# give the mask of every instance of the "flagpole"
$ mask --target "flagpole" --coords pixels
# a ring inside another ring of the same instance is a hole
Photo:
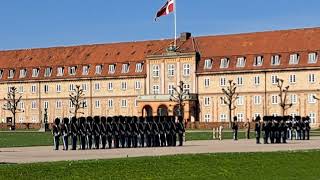
[[[177,8],[175,7],[177,7],[176,0],[174,0],[174,24],[175,38],[174,45],[176,49],[177,47],[177,13],[176,12]]]

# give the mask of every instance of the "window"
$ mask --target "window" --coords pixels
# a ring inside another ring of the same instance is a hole
[[[18,93],[23,93],[24,91],[24,86],[19,86],[18,91]]]
[[[11,79],[14,77],[15,70],[11,69],[10,68],[8,78]]]
[[[113,99],[108,99],[108,108],[113,108]]]
[[[189,64],[183,64],[183,76],[190,76],[190,71],[191,65]]]
[[[61,84],[57,84],[56,87],[56,92],[59,93],[61,92]]]
[[[95,70],[95,74],[100,75],[101,75],[102,71],[102,65],[96,65]]]
[[[220,77],[220,86],[226,86],[226,78],[224,77]]]
[[[272,74],[271,79],[272,84],[276,85],[278,82],[278,76],[277,75],[273,75]]]
[[[136,68],[135,72],[142,72],[143,68],[143,64],[141,63],[137,63],[136,66]]]
[[[70,92],[75,91],[75,85],[73,84],[69,84],[69,90]]]
[[[292,104],[297,104],[297,95],[295,94],[291,94],[290,96],[290,100]]]
[[[64,68],[62,67],[58,67],[57,70],[57,76],[63,76],[64,72]]]
[[[160,94],[160,86],[158,85],[153,85],[153,93],[156,94]]]
[[[308,101],[311,105],[312,104],[316,103],[315,94],[309,94],[308,97]]]
[[[175,75],[175,65],[173,64],[168,64],[168,76],[170,77]]]
[[[39,69],[33,69],[32,72],[32,77],[38,77],[39,73]]]
[[[308,78],[309,83],[315,83],[316,80],[315,75],[316,74],[310,74],[309,73]]]
[[[47,109],[49,108],[49,102],[48,101],[44,101],[44,108]]]
[[[27,70],[26,69],[22,69],[20,70],[20,74],[19,78],[25,78],[27,73]]]
[[[220,68],[228,68],[229,66],[229,59],[227,58],[222,58],[220,62]]]
[[[260,105],[261,103],[261,96],[255,95],[257,96],[253,96],[253,101],[255,105]]]
[[[271,65],[275,66],[280,65],[280,56],[278,55],[272,55],[271,58]]]
[[[316,122],[316,113],[312,112],[310,113],[309,114],[310,122],[311,124],[315,124]]]
[[[96,83],[95,84],[95,90],[98,91],[100,90],[100,83],[98,82]]]
[[[261,117],[261,114],[259,113],[254,113],[254,118],[255,118],[259,116]]]
[[[207,89],[210,85],[210,78],[205,78],[204,81],[204,85]]]
[[[141,82],[140,81],[136,81],[135,84],[135,88],[136,90],[140,90],[141,88]]]
[[[121,82],[121,89],[123,90],[127,90],[127,82]]]
[[[73,66],[68,68],[69,74],[70,75],[76,75],[76,66]]]
[[[260,85],[260,76],[255,76],[254,79],[254,85]]]
[[[128,73],[129,71],[129,64],[122,64],[122,73]]]
[[[134,101],[134,106],[137,107],[138,107],[138,102],[136,98]]]
[[[263,56],[256,56],[254,59],[254,66],[262,66],[263,62]]]
[[[2,79],[3,75],[3,70],[0,70],[0,79]]]
[[[289,83],[293,83],[291,84],[296,83],[296,75],[295,74],[291,74],[289,77]]]
[[[204,105],[206,106],[210,106],[210,97],[205,97],[204,100]]]
[[[109,69],[108,73],[111,74],[115,73],[115,66],[116,65],[113,64],[109,65]]]
[[[153,77],[159,77],[160,75],[160,69],[159,65],[153,65]]]
[[[49,68],[45,68],[45,72],[44,76],[46,77],[50,77],[52,72],[52,68],[48,67]]]
[[[243,85],[243,78],[244,77],[241,76],[237,77],[237,85]]]
[[[18,109],[24,109],[25,105],[24,107],[24,102],[22,101],[21,100],[18,104]]]
[[[31,109],[36,109],[37,105],[36,101],[32,101],[31,104]]]
[[[121,107],[123,108],[127,107],[127,100],[126,99],[122,99],[121,102]]]
[[[44,85],[44,92],[47,93],[49,92],[49,85]]]
[[[271,98],[271,103],[274,104],[278,104],[278,95],[272,95]]]
[[[226,114],[220,114],[220,122],[224,122],[228,119],[227,118]]]
[[[23,123],[24,121],[24,117],[19,117],[19,123]]]
[[[244,105],[244,97],[242,96],[238,96],[237,101],[237,105],[240,106]]]
[[[299,54],[295,53],[297,54],[291,54],[290,57],[289,64],[298,64],[299,62]]]
[[[83,66],[82,73],[82,75],[88,75],[89,73],[89,66]]]
[[[212,59],[207,59],[206,58],[205,63],[204,69],[211,69],[212,67]]]
[[[206,122],[210,122],[211,120],[211,115],[209,114],[205,114],[204,117],[204,121]]]
[[[108,90],[111,91],[113,90],[113,84],[114,83],[110,82],[108,84]]]
[[[56,109],[61,109],[62,107],[62,101],[61,100],[57,100],[56,103]]]
[[[88,88],[86,87],[88,87],[86,83],[85,83],[81,85],[83,92],[86,92]]]
[[[32,120],[31,121],[32,123],[36,123],[37,120],[35,116],[32,116]]]
[[[309,53],[308,56],[308,63],[311,64],[315,64],[317,61],[317,53]]]
[[[242,113],[237,113],[237,119],[239,122],[243,122],[244,120],[244,114]]]
[[[237,63],[236,67],[245,67],[245,61],[246,61],[245,57],[238,57],[237,59]]]
[[[100,108],[100,100],[96,100],[95,103],[95,108]]]
[[[174,85],[173,84],[169,84],[168,87],[168,92],[170,95],[174,94]]]
[[[37,89],[37,86],[35,85],[31,85],[31,93],[36,93]]]

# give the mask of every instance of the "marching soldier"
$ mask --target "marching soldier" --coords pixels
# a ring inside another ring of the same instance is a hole
[[[63,150],[67,151],[68,149],[68,140],[69,134],[69,132],[70,134],[68,125],[69,123],[69,119],[67,118],[63,118],[60,128],[61,129],[61,133],[63,142]]]
[[[270,117],[272,120],[270,131],[270,138],[271,144],[274,144],[275,142],[275,134],[276,130],[275,123],[276,125],[274,117]]]
[[[250,136],[251,124],[249,120],[249,118],[248,118],[244,126],[245,126],[245,131],[246,129],[245,133],[246,139],[250,139]],[[255,121],[253,120],[252,120],[253,122]]]
[[[183,118],[184,117],[180,116],[178,118],[177,126],[179,141],[179,146],[183,146],[183,138],[185,131],[183,123]]]
[[[262,130],[263,134],[264,144],[268,144],[268,140],[267,129],[267,121],[268,117],[266,116],[263,117]]]
[[[158,124],[160,136],[161,146],[162,147],[166,146],[165,132],[164,123],[164,118],[166,117],[160,117],[160,120]]]
[[[101,134],[100,125],[100,118],[99,116],[95,116],[94,119],[93,129],[93,133],[95,144],[95,148],[98,149],[99,149],[100,139],[100,132]]]
[[[170,129],[172,139],[171,142],[171,144],[172,146],[176,146],[176,134],[177,130],[175,122],[175,116],[171,116],[171,131]]]
[[[276,142],[274,143],[281,143],[281,133],[279,121],[279,117],[275,117],[275,138]]]
[[[301,123],[301,125],[302,139],[305,140],[306,138],[306,124],[305,123],[306,119],[307,118],[303,117],[300,123]]]
[[[113,118],[109,117],[107,119],[107,129],[106,127],[107,131],[107,136],[108,146],[110,150],[112,147],[112,140],[113,132],[112,123],[112,119]]]
[[[119,129],[120,123],[120,118],[116,116],[114,116],[112,125],[114,140],[114,146],[115,148],[119,148],[119,147],[120,141],[119,143],[120,137],[120,127]]]
[[[93,127],[92,122],[93,124],[93,119],[90,115],[89,117],[87,117],[86,127],[87,137],[87,143],[88,149],[92,149],[93,140],[93,136],[92,138],[93,135],[92,133],[93,131]]]
[[[53,135],[54,145],[54,150],[59,150],[59,144],[60,134],[61,136],[60,131],[60,126],[59,128],[60,121],[60,120],[61,119],[57,118],[56,117],[55,122],[53,125],[53,133],[52,131]]]
[[[79,129],[77,125],[77,121],[76,117],[72,117],[71,122],[71,127],[70,131],[71,130],[72,146],[72,150],[76,150],[77,148],[77,138],[79,130],[77,129]]]
[[[292,140],[292,116],[289,116],[286,122],[285,121],[287,128],[288,126],[287,133],[287,139]]]
[[[167,144],[167,146],[172,146],[172,142],[171,129],[170,117],[171,118],[170,116],[167,116],[165,120],[164,126],[166,138]]]
[[[147,117],[147,121],[145,129],[146,131],[147,147],[151,147],[152,145],[153,140],[152,136],[153,136],[152,132],[152,128],[151,119],[153,117]]]
[[[132,134],[132,139],[133,147],[136,148],[137,148],[138,144],[138,137],[139,133],[138,122],[138,118],[135,116],[134,116],[132,121],[133,123],[131,124]]]
[[[296,122],[297,128],[297,139],[300,140],[302,139],[302,135],[301,130],[302,127],[300,126],[302,126],[301,121],[302,121],[300,116],[296,116],[297,124]]]
[[[310,118],[308,115],[305,119],[305,123],[304,121],[306,129],[306,139],[309,140],[310,140],[310,128],[311,130],[310,123]]]
[[[260,116],[258,116],[256,117],[255,128],[256,140],[256,144],[260,144],[261,129],[261,122],[260,124],[261,119]]]
[[[102,149],[105,149],[106,148],[107,140],[107,121],[106,117],[102,116],[104,117],[101,117],[101,126],[100,124],[101,128],[100,126],[101,132],[101,139]]]
[[[81,143],[81,149],[84,150],[86,149],[86,136],[87,136],[85,123],[86,119],[83,117],[81,117],[80,120],[79,134]]]
[[[125,131],[126,133],[125,132],[126,136],[127,148],[131,148],[132,142],[132,128],[131,124],[133,124],[131,117],[126,117]]]
[[[287,117],[283,117],[283,119],[282,119],[280,124],[281,134],[282,142],[285,143],[286,143],[287,136],[286,138],[287,134],[287,127],[285,121]]]
[[[234,116],[233,121],[234,119],[233,125],[232,123],[233,134],[233,138],[236,142],[238,139],[238,127],[237,116]]]
[[[158,123],[159,117],[157,116],[156,115],[153,119],[152,125],[153,133],[153,147],[159,147],[160,145],[159,134],[159,130]]]
[[[140,139],[140,146],[143,147],[144,147],[145,143],[145,129],[146,123],[145,118],[141,116],[140,118],[139,116],[139,124],[138,124]]]
[[[125,148],[126,132],[125,121],[124,117],[120,117],[119,132],[120,130],[120,139],[121,147],[124,148]]]

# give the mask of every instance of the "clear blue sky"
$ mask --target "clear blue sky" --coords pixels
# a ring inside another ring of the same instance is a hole
[[[43,47],[114,42],[169,38],[173,37],[173,16],[162,17],[159,22],[154,22],[154,16],[157,10],[164,4],[165,0],[1,0],[0,5],[0,49],[13,49]],[[178,32],[188,31],[193,33],[193,35],[208,35],[285,29],[320,26],[320,0],[177,0],[178,26]]]

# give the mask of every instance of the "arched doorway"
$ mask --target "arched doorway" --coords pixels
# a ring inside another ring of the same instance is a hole
[[[160,105],[157,110],[157,115],[160,116],[168,116],[168,107],[164,105]]]
[[[151,106],[147,105],[143,107],[142,112],[142,116],[144,117],[148,117],[153,116],[153,111]]]

